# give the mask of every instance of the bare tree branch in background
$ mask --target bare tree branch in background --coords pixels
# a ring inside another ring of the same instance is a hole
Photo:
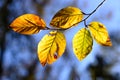
[[[6,49],[5,47],[7,47],[5,45],[6,41],[5,37],[6,39],[6,34],[8,31],[8,24],[9,20],[8,22],[9,11],[8,8],[7,8],[10,3],[11,5],[12,0],[5,0],[4,4],[3,5],[0,10],[0,35],[1,33],[0,38],[0,79],[2,77],[3,71],[3,67],[2,63],[3,65],[3,60],[5,53],[4,53]]]

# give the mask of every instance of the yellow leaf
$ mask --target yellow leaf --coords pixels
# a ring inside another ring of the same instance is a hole
[[[108,33],[107,30],[104,25],[98,22],[91,22],[88,26],[92,34],[92,35],[97,42],[102,45],[107,46],[112,46],[112,44]]]
[[[93,41],[92,37],[90,33],[86,28],[82,28],[81,30],[76,33],[73,39],[73,49],[74,53],[79,60],[83,60],[90,52],[92,49]]]
[[[51,22],[50,23],[51,26],[65,29],[68,28],[69,28],[77,24],[81,21],[82,21],[83,17],[83,14],[79,8],[73,7],[69,6],[71,7],[67,7],[62,9],[56,13],[54,17],[53,17]]]
[[[65,51],[66,43],[65,37],[63,33],[56,31],[51,31],[49,34],[45,35],[39,43],[38,46],[38,57],[40,61],[40,63],[44,66],[46,63],[51,64],[57,60],[64,52]]]
[[[37,33],[41,30],[39,29],[44,29],[46,26],[46,24],[43,19],[42,20],[39,16],[32,14],[25,14],[21,16],[20,16],[13,21],[10,25],[11,28],[16,32],[23,34],[27,34],[28,35]]]

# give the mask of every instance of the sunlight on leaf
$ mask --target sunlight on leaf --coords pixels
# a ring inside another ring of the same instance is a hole
[[[23,34],[27,34],[28,35],[37,33],[41,30],[39,29],[44,29],[46,26],[46,24],[43,19],[42,20],[39,16],[32,14],[25,14],[21,16],[20,16],[13,21],[10,25],[11,28],[16,32]]]
[[[107,30],[104,25],[99,22],[91,22],[88,26],[92,34],[92,35],[96,41],[100,44],[104,46],[112,46],[112,42],[111,41],[108,33]]]
[[[68,28],[69,28],[77,24],[78,24],[78,22],[82,21],[83,17],[83,14],[79,8],[73,7],[67,7],[65,8],[64,8],[57,12],[54,17],[53,17],[51,22],[50,23],[51,26],[65,29]]]
[[[50,33],[45,35],[39,43],[38,46],[38,57],[40,61],[40,62],[44,67],[46,63],[51,64],[57,60],[64,52],[66,47],[66,40],[64,34],[58,31],[51,31]]]
[[[78,31],[75,35],[73,39],[73,50],[75,55],[80,61],[84,59],[90,52],[92,49],[93,44],[93,40],[90,33],[86,28],[82,28],[82,29]]]

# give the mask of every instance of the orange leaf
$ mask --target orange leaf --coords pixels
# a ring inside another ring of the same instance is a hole
[[[28,34],[28,35],[37,33],[41,30],[39,29],[43,29],[47,26],[46,25],[45,21],[38,16],[33,14],[25,14],[21,16],[20,16],[13,21],[10,25],[11,28],[16,32],[23,34]]]

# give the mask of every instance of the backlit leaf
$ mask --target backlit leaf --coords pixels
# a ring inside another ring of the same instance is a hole
[[[59,28],[65,28],[63,29],[69,28],[75,25],[81,21],[82,21],[83,17],[83,14],[79,8],[73,7],[69,6],[71,7],[67,7],[62,9],[56,13],[54,17],[53,17],[51,22],[50,23],[51,26]]]
[[[64,53],[66,45],[66,42],[64,34],[58,31],[51,31],[50,33],[45,35],[39,43],[38,46],[38,57],[40,61],[40,63],[44,66],[46,63],[51,64],[54,62]]]
[[[112,46],[112,44],[108,33],[107,30],[104,25],[98,22],[91,22],[88,26],[92,34],[92,35],[97,42],[102,45],[107,46]]]
[[[46,26],[46,24],[43,19],[42,20],[39,16],[32,14],[25,14],[21,16],[20,16],[13,21],[10,25],[11,28],[16,32],[23,34],[28,34],[28,35],[37,33],[41,30],[39,29],[44,29]]]
[[[92,50],[93,40],[90,33],[86,28],[82,28],[81,30],[76,33],[73,39],[73,49],[74,53],[79,60],[83,60],[90,52]]]

